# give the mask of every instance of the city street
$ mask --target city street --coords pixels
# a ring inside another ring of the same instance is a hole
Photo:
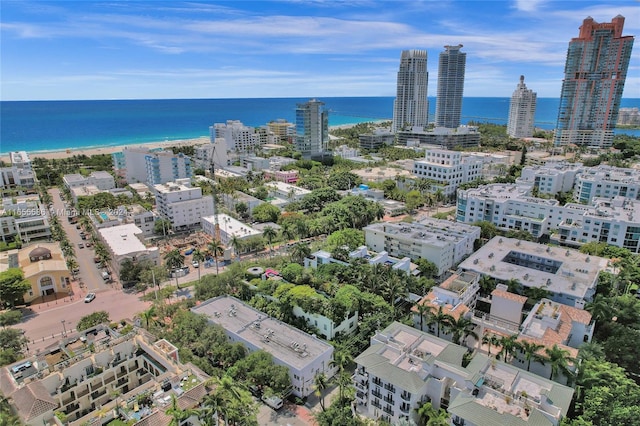
[[[62,337],[65,332],[68,334],[75,330],[77,323],[81,318],[94,312],[103,310],[109,313],[110,321],[117,321],[127,318],[131,319],[138,313],[147,309],[152,303],[139,300],[139,295],[123,293],[119,290],[110,289],[97,292],[97,298],[90,303],[84,303],[84,293],[62,299],[44,304],[36,305],[26,309],[23,321],[13,327],[25,330],[25,336],[29,341],[29,349],[30,353],[53,344]]]
[[[87,243],[81,239],[80,232],[74,224],[70,224],[68,220],[70,209],[66,208],[58,188],[53,188],[48,191],[52,198],[53,206],[53,210],[58,217],[60,223],[74,249],[80,272],[77,276],[88,292],[96,292],[111,289],[112,285],[107,283],[101,278],[100,273],[93,259],[95,255],[93,248],[79,248],[78,243]]]

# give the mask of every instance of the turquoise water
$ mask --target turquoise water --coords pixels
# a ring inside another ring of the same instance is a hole
[[[105,221],[109,220],[109,218],[104,212],[100,212],[99,214],[101,218]]]
[[[195,138],[209,135],[209,125],[230,120],[239,120],[250,126],[261,126],[272,120],[283,119],[294,123],[296,103],[306,102],[309,98],[271,98],[267,99],[199,99],[153,100],[77,101],[0,101],[0,153],[20,150],[43,151],[112,146]],[[330,112],[329,119],[330,125],[352,124],[377,120],[391,120],[394,97],[346,97],[341,98],[319,98]],[[472,120],[506,124],[510,98],[463,98],[462,124]],[[539,98],[536,113],[536,126],[547,129],[554,129],[556,120],[559,100],[555,98]],[[640,99],[622,99],[622,107],[640,106]],[[435,98],[429,98],[430,114],[433,119],[436,104]],[[640,136],[640,131],[634,130],[622,132]]]

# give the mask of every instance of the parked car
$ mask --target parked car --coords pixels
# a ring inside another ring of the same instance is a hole
[[[193,267],[195,268],[199,268],[199,262],[197,261],[193,261],[192,264]]]
[[[187,256],[192,254],[195,250],[195,248],[191,248],[187,250],[187,252],[186,250],[184,254]]]
[[[276,410],[280,409],[283,405],[283,401],[280,397],[274,396],[266,397],[268,396],[262,396],[262,401],[267,405],[273,409]]]
[[[96,294],[94,293],[88,293],[85,298],[84,301],[85,303],[89,303],[93,301],[96,297]]]
[[[78,243],[78,247],[81,249],[85,248],[84,247],[84,244],[82,243]]]

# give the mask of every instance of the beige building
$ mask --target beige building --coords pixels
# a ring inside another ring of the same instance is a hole
[[[24,302],[29,303],[40,297],[55,294],[59,294],[63,297],[67,295],[71,289],[69,284],[70,272],[67,267],[62,252],[58,243],[39,243],[36,245],[32,245],[18,251],[18,257],[19,267],[23,271],[25,279],[29,280],[31,284],[31,289],[24,294]]]

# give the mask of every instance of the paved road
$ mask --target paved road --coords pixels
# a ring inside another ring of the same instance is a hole
[[[152,303],[141,301],[137,295],[126,294],[119,290],[110,289],[97,293],[96,299],[90,303],[84,303],[84,294],[76,294],[72,299],[68,297],[54,302],[33,306],[20,324],[14,326],[25,331],[25,335],[29,341],[29,349],[31,353],[38,349],[42,349],[57,342],[65,331],[69,334],[75,329],[79,320],[83,317],[97,311],[107,311],[111,321],[117,321],[127,318],[131,319],[136,314],[148,308]]]
[[[93,259],[95,255],[93,248],[79,248],[78,244],[87,242],[81,239],[80,234],[81,230],[78,230],[74,224],[70,224],[68,220],[68,216],[70,209],[66,208],[58,188],[53,188],[48,191],[52,198],[54,212],[58,217],[60,223],[74,249],[80,272],[78,276],[85,286],[89,291],[97,292],[111,289],[112,285],[107,283],[102,279],[99,271]]]

